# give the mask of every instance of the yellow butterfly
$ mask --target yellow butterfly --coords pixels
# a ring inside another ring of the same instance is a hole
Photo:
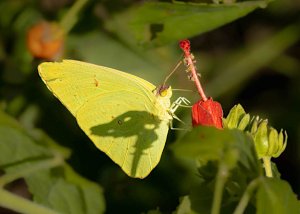
[[[178,105],[171,107],[170,100],[172,93],[171,87],[157,87],[145,80],[133,75],[113,69],[73,60],[65,60],[61,62],[46,62],[39,65],[38,70],[42,79],[49,89],[67,108],[76,118],[78,123],[81,128],[97,147],[99,149],[104,152],[130,176],[135,177],[142,178],[146,177],[159,162],[165,143],[170,123],[174,112]]]

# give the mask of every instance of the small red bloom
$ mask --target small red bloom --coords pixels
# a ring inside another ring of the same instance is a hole
[[[190,43],[190,41],[186,39],[187,40],[181,40],[179,43],[180,48],[183,50],[185,57],[186,58],[187,58],[191,57],[190,48],[191,48]]]
[[[222,107],[219,103],[215,101],[210,97],[205,101],[201,100],[194,104],[192,108],[192,123],[193,127],[200,125],[207,126],[214,126],[217,128],[222,129],[223,127],[222,122],[223,112]]]
[[[190,55],[190,41],[186,39],[185,40],[181,40],[179,43],[180,48],[186,53],[189,53]]]

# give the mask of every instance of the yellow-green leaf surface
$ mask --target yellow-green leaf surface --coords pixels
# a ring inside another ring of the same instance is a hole
[[[50,90],[68,109],[76,118],[79,125],[86,134],[100,150],[104,152],[130,176],[135,177],[142,178],[146,177],[159,162],[166,139],[170,117],[168,110],[170,103],[171,90],[168,90],[167,96],[163,97],[153,91],[157,88],[147,81],[133,75],[109,68],[72,60],[64,60],[63,62],[55,63],[42,63],[38,69],[41,77]]]

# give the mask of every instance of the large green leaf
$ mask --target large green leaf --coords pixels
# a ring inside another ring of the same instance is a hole
[[[245,169],[257,175],[261,174],[259,173],[260,169],[255,151],[253,142],[252,138],[247,135],[241,131],[237,130],[227,130],[229,129],[220,130],[210,127],[204,127],[200,126],[195,128],[178,141],[171,147],[177,157],[199,160],[204,163],[210,161],[226,161],[230,164],[234,157],[233,153],[237,153],[238,163]]]
[[[56,144],[46,135],[41,131],[35,131],[29,134],[14,120],[4,113],[0,111],[0,169],[6,173],[0,177],[0,187],[20,178],[24,178],[30,192],[33,196],[33,201],[28,201],[10,193],[3,189],[0,192],[0,206],[6,207],[22,213],[38,213],[42,212],[53,213],[53,211],[58,211],[62,213],[103,213],[105,208],[104,199],[101,187],[94,183],[85,179],[72,170],[64,161],[64,158],[69,156],[69,151]]]
[[[157,2],[149,2],[139,6],[133,7],[126,11],[115,16],[114,19],[108,21],[107,26],[124,40],[128,43],[133,44],[152,45],[162,45],[168,43],[177,41],[181,39],[194,36],[211,30],[244,16],[259,7],[265,7],[267,2],[265,1],[249,1],[231,4],[192,4]]]
[[[287,213],[296,214],[300,213],[300,202],[297,197],[293,192],[291,188],[287,182],[282,180],[276,179],[271,179],[265,178],[261,183],[258,190],[257,195],[256,201],[257,209],[257,214],[280,214]]]

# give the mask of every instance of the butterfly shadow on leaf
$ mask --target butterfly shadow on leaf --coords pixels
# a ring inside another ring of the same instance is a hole
[[[128,111],[118,116],[112,115],[112,119],[110,122],[91,127],[90,132],[97,140],[93,140],[98,148],[103,151],[126,172],[129,176],[142,178],[147,176],[159,161],[165,142],[168,130],[168,123],[159,119],[158,117],[146,111]]]

